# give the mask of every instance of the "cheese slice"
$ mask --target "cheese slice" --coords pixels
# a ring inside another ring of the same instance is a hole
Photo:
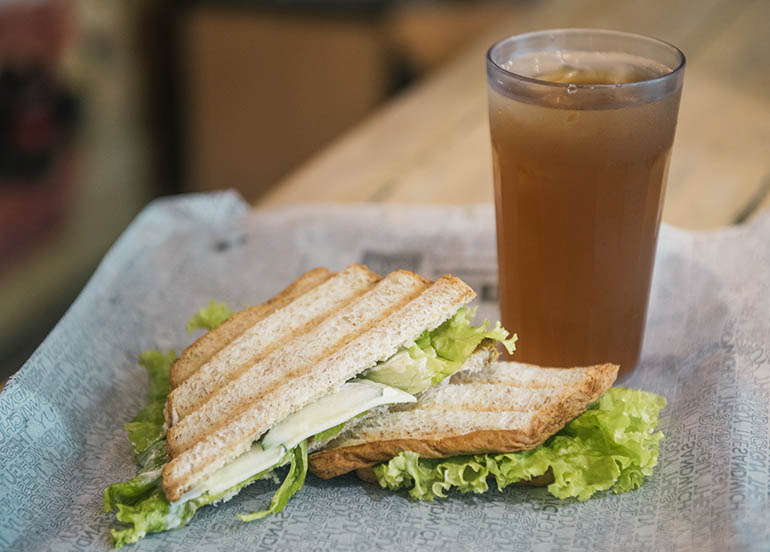
[[[208,492],[210,496],[215,496],[238,484],[252,476],[270,469],[280,463],[288,450],[282,446],[277,446],[270,449],[264,449],[258,444],[254,444],[251,449],[217,471],[200,485],[201,492]]]
[[[416,398],[410,394],[390,386],[367,380],[353,380],[344,384],[335,392],[324,397],[289,416],[266,433],[260,441],[253,444],[251,449],[217,471],[202,483],[183,495],[177,504],[191,500],[205,493],[215,496],[255,475],[266,471],[279,465],[288,452],[302,441],[323,431],[345,422],[370,409],[385,404],[416,402]]]
[[[288,449],[295,447],[303,440],[351,419],[361,413],[380,405],[411,402],[416,402],[416,397],[393,387],[367,380],[353,380],[342,385],[339,390],[318,400],[286,418],[267,432],[261,442],[265,449],[283,444]]]

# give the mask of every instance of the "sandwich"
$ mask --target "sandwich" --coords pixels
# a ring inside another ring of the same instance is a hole
[[[341,432],[350,421],[389,405],[415,403],[419,396],[461,370],[478,372],[497,359],[499,342],[512,354],[517,340],[498,324],[471,325],[474,310],[466,306],[476,294],[457,277],[446,275],[433,282],[409,271],[397,271],[383,277],[358,264],[334,274],[323,268],[310,271],[265,303],[234,314],[215,302],[192,318],[187,329],[202,328],[209,330],[181,354],[149,352],[140,357],[150,376],[149,403],[127,427],[140,471],[134,479],[107,487],[104,497],[106,511],[118,510],[117,520],[125,525],[112,531],[116,547],[136,541],[149,533],[177,528],[188,522],[200,507],[229,500],[244,487],[260,479],[275,477],[275,469],[289,464],[288,472],[266,509],[238,516],[243,521],[257,520],[282,510],[291,496],[303,486],[308,464],[308,450],[314,451]]]
[[[500,491],[510,484],[545,485],[558,498],[574,497],[582,501],[600,491],[626,492],[640,486],[656,464],[661,433],[655,431],[665,399],[652,393],[612,387],[619,366],[610,364],[568,369],[545,368],[510,362],[497,362],[475,372],[457,372],[446,385],[428,389],[416,402],[393,405],[373,415],[356,420],[320,450],[309,456],[309,469],[324,480],[353,471],[362,479],[390,490],[405,489],[414,499],[431,500],[454,490],[479,493],[489,490],[488,479],[493,477]]]

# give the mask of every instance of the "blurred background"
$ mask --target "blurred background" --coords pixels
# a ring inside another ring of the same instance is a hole
[[[0,381],[19,368],[67,309],[116,237],[147,202],[156,196],[235,187],[252,204],[270,196],[286,176],[357,124],[387,110],[385,103],[410,91],[465,52],[478,83],[473,93],[483,94],[483,49],[491,43],[490,29],[502,29],[498,37],[536,28],[585,25],[633,30],[671,40],[687,51],[702,50],[700,65],[737,66],[753,97],[770,98],[769,42],[770,20],[767,0],[686,0],[642,2],[539,0],[496,1],[290,0],[175,1],[171,0],[7,0],[0,2]],[[747,49],[730,37],[753,36],[763,47]],[[770,149],[760,142],[756,149],[739,148],[744,156],[757,158]],[[478,200],[491,202],[491,184],[482,181]],[[488,168],[488,153],[484,149],[473,162]],[[715,41],[724,28],[729,30],[726,39]],[[451,155],[463,154],[462,140]],[[769,120],[740,112],[749,120]]]
[[[143,206],[155,196],[236,187],[247,200],[255,202],[292,169],[397,92],[445,61],[464,43],[474,38],[511,7],[503,2],[391,2],[384,0],[256,0],[196,2],[153,0],[12,0],[0,2],[0,345],[0,380],[19,368],[71,304],[104,253]]]

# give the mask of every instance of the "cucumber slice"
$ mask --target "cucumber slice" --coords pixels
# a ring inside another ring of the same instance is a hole
[[[353,380],[342,385],[339,390],[318,400],[286,418],[266,433],[261,442],[263,447],[267,449],[282,444],[289,450],[305,439],[351,419],[362,412],[384,404],[415,402],[415,397],[398,389],[368,380]]]

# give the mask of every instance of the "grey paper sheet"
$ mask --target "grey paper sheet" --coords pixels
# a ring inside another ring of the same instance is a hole
[[[260,522],[240,523],[235,514],[263,507],[275,485],[260,481],[223,506],[203,508],[187,528],[144,538],[132,550],[392,550],[417,549],[466,550],[770,550],[770,505],[768,428],[770,381],[770,215],[747,225],[696,234],[662,226],[642,365],[626,385],[664,394],[669,401],[660,426],[666,435],[655,475],[638,491],[622,495],[605,494],[586,503],[556,500],[541,489],[515,488],[478,496],[458,495],[432,503],[421,503],[362,484],[353,476],[325,482],[311,476],[282,513]],[[296,207],[251,213],[236,194],[226,193],[157,201],[145,209],[113,247],[73,306],[0,396],[0,550],[108,550],[112,515],[102,513],[102,490],[108,484],[134,476],[133,458],[122,427],[145,402],[146,378],[136,359],[141,349],[181,349],[194,339],[184,331],[186,319],[211,299],[222,299],[234,309],[261,302],[308,268],[323,265],[338,269],[351,262],[364,262],[381,272],[402,266],[432,276],[453,271],[478,289],[482,314],[497,317],[493,210],[488,205],[464,208],[359,206]]]

